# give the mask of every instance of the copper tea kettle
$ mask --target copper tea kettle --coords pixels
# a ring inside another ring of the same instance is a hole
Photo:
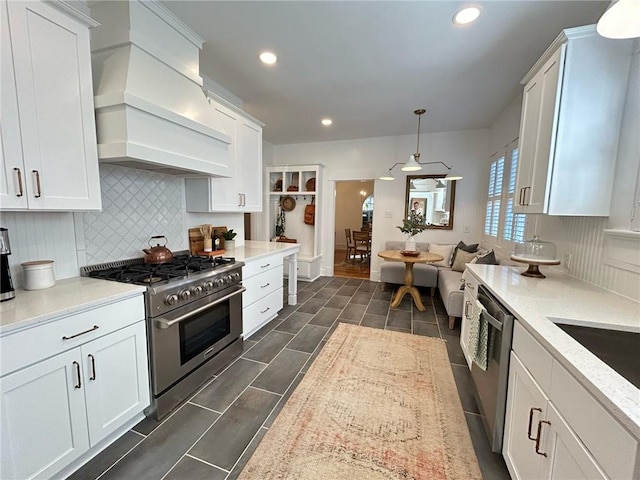
[[[152,236],[148,243],[151,248],[147,249],[143,249],[144,254],[145,252],[144,262],[151,264],[159,264],[169,262],[171,262],[173,258],[172,252],[166,247],[167,241],[166,237],[162,235],[158,236]],[[164,239],[165,243],[161,246],[158,242],[155,247],[151,245],[151,241],[155,239]]]

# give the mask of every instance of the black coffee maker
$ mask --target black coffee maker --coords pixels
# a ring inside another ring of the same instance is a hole
[[[9,300],[15,297],[15,292],[12,281],[8,258],[11,253],[10,244],[9,242],[8,229],[0,227],[0,272],[1,276],[0,295],[0,301],[4,301]]]

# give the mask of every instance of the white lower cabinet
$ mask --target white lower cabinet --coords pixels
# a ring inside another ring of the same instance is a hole
[[[539,479],[541,466],[542,456],[536,453],[535,446],[538,422],[545,419],[548,399],[516,355],[512,351],[510,364],[509,381],[503,450],[505,461],[512,477],[516,479]]]
[[[146,326],[143,318],[129,326],[114,325],[115,331],[109,329],[109,324],[119,324],[118,320],[111,318],[95,319],[96,328],[71,330],[81,334],[75,338],[63,340],[58,335],[56,340],[74,342],[69,349],[3,376],[0,380],[1,424],[1,451],[0,478],[14,479],[50,478],[141,414],[149,404],[149,390],[147,358]],[[12,351],[16,343],[21,343],[26,348],[25,339],[30,339],[34,350],[40,343],[47,350],[43,334],[50,339],[50,330],[45,326],[18,333],[6,342],[6,350]],[[66,328],[75,328],[87,317],[87,313],[59,321]],[[105,335],[100,334],[100,327],[107,329]],[[81,340],[84,334],[88,339],[85,344]],[[114,312],[113,308],[105,307],[110,314]],[[144,306],[140,297],[139,306]],[[127,306],[134,305],[128,300]]]
[[[269,321],[275,317],[277,313],[283,306],[283,258],[281,254],[258,258],[252,261],[248,260],[243,268],[243,286],[247,289],[243,294],[243,338],[247,339]]]
[[[514,330],[514,349],[511,354],[503,452],[506,464],[513,479],[524,480],[559,479],[579,479],[636,478],[634,473],[638,444],[633,438],[601,405],[597,405],[589,393],[583,390],[573,392],[572,384],[578,382],[554,359],[549,370],[540,367],[549,365],[549,354],[545,351],[534,351],[543,348],[518,324]],[[584,419],[576,420],[571,411],[588,411]],[[559,389],[553,386],[560,380],[566,388]],[[591,425],[598,424],[597,433]],[[537,358],[541,358],[540,365],[536,365]],[[521,358],[518,348],[523,349]],[[539,376],[531,372],[540,372]]]
[[[1,431],[2,445],[2,459],[0,477],[9,479],[46,478],[50,477],[86,451],[89,447],[84,391],[80,388],[76,388],[82,377],[77,375],[80,368],[81,356],[78,348],[64,353],[8,376],[2,379],[1,387],[2,403]]]

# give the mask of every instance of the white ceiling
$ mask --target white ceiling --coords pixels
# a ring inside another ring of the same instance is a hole
[[[608,5],[609,1],[494,1],[474,2],[484,10],[479,20],[470,26],[456,27],[450,19],[463,1],[398,1],[380,2],[358,1],[242,1],[222,2],[216,1],[164,0],[163,4],[205,39],[200,68],[202,74],[211,78],[242,99],[247,112],[266,123],[263,135],[269,143],[284,144],[416,133],[417,119],[413,110],[426,107],[427,112],[422,118],[421,132],[450,131],[488,127],[521,90],[520,80],[563,28],[595,23]],[[257,57],[264,50],[273,50],[278,56],[278,63],[270,68],[260,63]],[[319,121],[326,116],[334,119],[333,127],[323,127]]]

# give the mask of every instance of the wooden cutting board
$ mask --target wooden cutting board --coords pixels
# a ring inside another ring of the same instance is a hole
[[[202,252],[204,249],[204,237],[201,232],[199,227],[194,228],[190,228],[188,231],[189,243],[189,250],[192,255],[198,255],[198,252]],[[224,244],[225,240],[222,236],[222,232],[227,232],[227,226],[214,226],[211,231],[215,231],[220,241],[218,248],[220,249],[224,249]]]

